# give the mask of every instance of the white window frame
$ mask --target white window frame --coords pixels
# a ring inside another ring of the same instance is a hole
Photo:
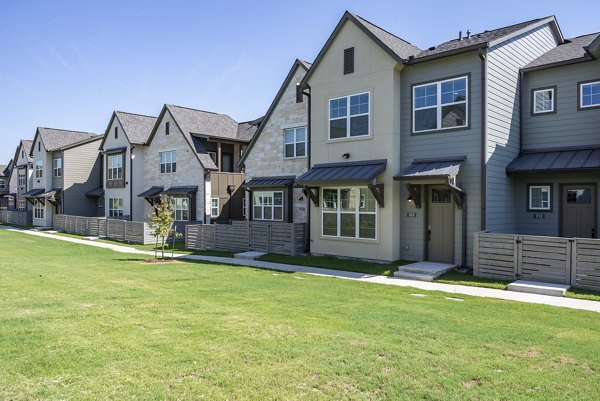
[[[60,158],[54,158],[53,161],[53,168],[52,177],[54,178],[58,178],[62,177],[62,158],[58,157]],[[58,167],[57,165],[58,163]]]
[[[109,198],[108,201],[108,216],[111,217],[121,217],[124,215],[123,212],[123,199],[121,198]]]
[[[107,158],[107,180],[120,180],[124,179],[123,175],[124,153],[118,153],[120,154],[109,155]],[[115,164],[118,159],[120,162]]]
[[[581,109],[594,108],[600,107],[600,103],[593,103],[589,105],[585,105],[583,104],[583,100],[584,96],[583,89],[586,86],[596,85],[600,85],[600,80],[598,81],[580,83],[579,86],[579,108]]]
[[[18,186],[25,186],[27,181],[27,170],[25,169],[18,169],[17,174],[17,178]]]
[[[43,178],[43,171],[44,165],[43,160],[36,160],[35,165],[35,178]]]
[[[360,211],[360,209],[364,208],[366,199],[360,193],[361,190],[371,191],[366,187],[350,187],[327,187],[321,188],[322,199],[321,210],[321,236],[328,238],[334,238],[367,241],[377,241],[378,237],[378,229],[379,205],[375,199],[375,211],[373,212]],[[359,196],[356,203],[356,207],[354,211],[341,211],[341,190],[347,190],[349,189],[353,189],[357,191]],[[375,234],[374,238],[364,237],[360,237],[360,215],[375,215]],[[355,214],[355,236],[353,237],[341,235],[341,215],[350,215]],[[335,214],[337,217],[337,227],[336,229],[337,235],[324,234],[324,216],[327,214]],[[325,210],[325,190],[332,190],[337,192],[337,202],[334,202],[329,208],[334,210]]]
[[[252,206],[253,210],[252,217],[253,220],[276,221],[284,221],[285,217],[285,199],[283,191],[252,191]],[[275,194],[281,194],[281,205],[275,205]],[[281,209],[281,219],[275,219],[275,209]],[[271,209],[271,218],[266,220],[265,216],[265,209]],[[261,209],[261,216],[257,218],[254,209],[257,207]],[[272,199],[272,204],[265,204],[264,199],[268,197]],[[261,203],[259,204],[256,203],[256,199],[257,195],[260,200],[261,198]]]
[[[551,185],[528,185],[528,209],[538,211],[551,211]],[[545,200],[541,199],[541,205],[538,207],[532,205],[532,189],[541,189],[541,194],[546,193],[547,195],[547,204],[548,205],[544,206],[544,201]]]
[[[544,88],[542,89],[537,89],[533,91],[532,106],[533,108],[532,113],[538,115],[536,114],[540,114],[553,113],[555,110],[555,89],[553,88]],[[550,92],[551,94],[551,108],[547,110],[536,110],[537,102],[537,94],[543,92]]]
[[[470,93],[469,76],[467,75],[460,76],[443,79],[439,81],[429,82],[421,84],[415,85],[412,88],[412,102],[411,106],[412,112],[412,133],[415,134],[448,130],[459,129],[464,129],[468,127],[470,114],[469,105]],[[464,102],[463,100],[455,102],[445,103],[442,104],[442,92],[441,88],[443,83],[457,80],[464,79],[465,81],[465,90],[466,96]],[[465,103],[465,120],[463,125],[442,128],[442,108],[445,106],[457,105]],[[437,84],[436,101],[436,105],[430,106],[415,107],[415,93],[418,88],[424,87]],[[436,108],[437,127],[433,129],[421,130],[416,131],[416,111]]]
[[[283,142],[284,140],[283,149],[283,155],[284,159],[305,158],[307,157],[307,126],[291,128],[284,129],[283,136]],[[286,151],[286,145],[293,145],[293,156],[287,156]],[[297,145],[304,143],[304,155],[298,155]],[[298,141],[298,130],[304,130],[304,141]],[[286,137],[288,132],[293,134],[293,141],[287,143]]]
[[[328,141],[340,141],[359,138],[362,139],[371,137],[371,120],[370,116],[371,112],[371,99],[370,92],[362,92],[349,95],[328,99]],[[363,135],[350,136],[351,128],[351,117],[367,116],[367,120],[368,134]],[[350,108],[351,98],[357,96],[364,95],[364,94],[368,95],[368,111],[365,113],[360,113],[352,115],[350,113]],[[346,119],[346,137],[332,138],[331,135],[331,121],[345,119]],[[331,118],[331,102],[340,99],[346,99],[346,116]]]
[[[175,221],[190,221],[190,198],[186,197],[171,197],[171,205],[173,217]]]
[[[36,219],[44,219],[44,215],[45,205],[44,203],[38,200],[34,201],[33,213],[33,217]]]
[[[213,217],[217,217],[219,214],[220,199],[217,197],[212,197],[211,200],[211,216]]]
[[[176,173],[176,150],[169,151],[159,152],[159,163],[160,165],[159,170],[160,174],[169,174]],[[170,155],[169,160],[167,160],[167,155]],[[166,158],[163,162],[163,155]],[[163,169],[163,164],[164,166],[164,172]]]

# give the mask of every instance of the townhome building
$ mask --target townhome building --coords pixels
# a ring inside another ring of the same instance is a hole
[[[507,220],[513,233],[561,237],[598,238],[600,184],[600,34],[596,33],[567,40],[526,65],[522,70],[523,85],[521,114],[523,121],[521,128],[520,154],[506,167],[507,181],[513,196],[509,206],[513,217]]]
[[[98,216],[98,202],[85,195],[91,190],[100,186],[101,163],[98,147],[103,136],[90,133],[38,127],[32,143],[31,154],[34,169],[33,178],[31,189],[22,195],[33,205],[33,225],[41,227],[52,227],[54,214],[65,214],[83,216]]]
[[[144,163],[145,147],[156,121],[156,117],[118,111],[114,111],[100,145],[100,150],[103,156],[102,179],[102,184],[85,195],[97,198],[105,217],[137,221],[145,221],[147,217],[145,213],[145,200],[136,195],[145,190],[144,183]]]
[[[565,41],[554,17],[542,18],[477,34],[460,34],[454,39],[423,50],[356,15],[346,12],[302,81],[302,87],[311,98],[309,138],[310,170],[296,179],[311,200],[310,237],[312,253],[388,261],[403,260],[425,260],[460,265],[472,265],[472,235],[481,229],[510,230],[511,208],[506,207],[513,197],[505,176],[506,166],[519,154],[520,69]]]
[[[13,167],[13,160],[9,161],[8,165],[0,165],[0,208],[9,209],[13,209],[14,200],[13,196],[10,190],[10,180],[11,174]]]
[[[16,148],[13,160],[16,162],[12,172],[10,182],[11,188],[14,184],[16,186],[15,190],[10,192],[15,194],[15,208],[19,211],[31,211],[31,205],[23,195],[32,188],[33,162],[31,154],[32,141],[22,139]]]
[[[245,206],[245,217],[249,220],[259,220],[307,223],[308,207],[307,197],[300,186],[295,186],[295,178],[308,170],[308,106],[306,101],[297,102],[297,85],[302,81],[311,64],[297,59],[293,64],[267,112],[257,132],[240,161],[246,175],[245,187],[247,190]]]

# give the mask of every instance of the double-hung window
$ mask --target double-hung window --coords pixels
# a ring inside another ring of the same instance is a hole
[[[189,221],[189,198],[185,197],[171,197],[171,203],[173,214],[174,219],[177,221]]]
[[[537,114],[552,113],[555,111],[555,88],[544,88],[546,89],[533,90],[533,114]]]
[[[551,185],[528,185],[528,210],[540,210],[551,211]]]
[[[160,152],[160,173],[163,174],[168,173],[172,173],[176,172],[176,151],[169,151],[165,152]]]
[[[252,218],[255,220],[274,220],[283,221],[283,191],[265,191],[259,192],[253,192],[253,214]]]
[[[26,209],[26,201],[24,200],[18,200],[18,210],[23,211]]]
[[[413,86],[413,131],[414,133],[465,127],[468,125],[468,77],[464,76],[440,81],[436,82]]]
[[[371,191],[365,187],[351,187],[349,188],[323,188],[322,231],[322,236],[364,239],[376,239],[377,212],[377,202]]]
[[[301,128],[284,129],[284,157],[287,158],[303,157],[306,156],[306,127],[299,127]]]
[[[121,198],[109,198],[109,217],[122,217],[123,215],[123,199]]]
[[[42,178],[43,176],[43,160],[37,160],[35,163],[35,178]]]
[[[18,186],[25,186],[26,184],[26,173],[27,175],[26,169],[19,169],[18,172]]]
[[[53,159],[53,178],[58,178],[62,176],[62,158],[57,158]]]
[[[580,84],[579,92],[580,94],[579,104],[581,109],[590,108],[600,107],[600,81],[581,83]]]
[[[219,215],[219,199],[218,197],[214,197],[212,198],[211,199],[211,216],[215,217]]]
[[[368,136],[370,133],[370,124],[369,120],[370,108],[370,93],[365,93],[342,97],[329,100],[329,139],[351,138],[361,136]]]
[[[4,189],[6,188],[6,184],[5,179],[0,179],[0,189]]]
[[[108,156],[107,161],[107,180],[123,180],[123,153],[120,154],[112,155]]]

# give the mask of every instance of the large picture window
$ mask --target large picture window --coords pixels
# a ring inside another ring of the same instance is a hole
[[[165,152],[159,152],[160,158],[160,173],[163,174],[168,173],[172,173],[176,172],[176,151],[169,151]]]
[[[174,197],[170,199],[173,212],[173,216],[176,221],[189,221],[189,198],[185,197]]]
[[[252,218],[255,220],[272,220],[283,221],[283,191],[272,191],[266,192],[253,192],[253,214]]]
[[[112,155],[108,156],[107,161],[107,180],[119,180],[123,179],[123,154],[118,154],[116,155]]]
[[[60,158],[56,158],[54,159],[53,160],[53,178],[58,178],[62,176],[62,159]]]
[[[123,215],[123,199],[121,198],[109,198],[109,217],[122,217]]]
[[[36,200],[35,202],[34,200],[34,218],[37,219],[43,219],[44,217],[44,203],[41,201]]]
[[[370,133],[369,113],[370,113],[370,93],[363,93],[329,100],[329,139],[333,139],[348,138],[362,136],[368,136]]]
[[[420,85],[413,86],[413,133],[464,127],[468,126],[468,77],[466,76]]]
[[[302,157],[306,156],[306,127],[297,128],[289,129],[284,130],[284,157],[287,158]]]
[[[551,185],[528,185],[528,210],[540,210],[551,211]]]
[[[42,178],[43,176],[43,160],[37,160],[35,163],[35,178]]]
[[[369,189],[364,187],[353,187],[351,188],[323,188],[322,227],[322,236],[366,239],[376,239],[377,201]]]
[[[600,80],[595,82],[580,83],[580,98],[579,100],[580,108],[591,108],[600,107]]]

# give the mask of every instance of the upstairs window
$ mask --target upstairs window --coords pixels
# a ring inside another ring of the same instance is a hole
[[[555,88],[546,88],[546,89],[533,90],[533,114],[538,114],[553,113],[555,110]]]
[[[533,211],[536,210],[540,210],[551,211],[551,185],[529,185],[528,188],[528,209]]]
[[[297,128],[289,129],[284,130],[284,157],[287,158],[303,157],[306,156],[306,127]]]
[[[329,139],[352,138],[350,137],[367,136],[370,134],[369,120],[370,106],[370,93],[365,93],[332,99],[329,102]]]
[[[344,74],[349,74],[354,72],[354,47],[344,49]]]
[[[112,155],[108,156],[107,161],[107,180],[119,180],[123,179],[123,154],[118,154],[116,155]]]
[[[413,133],[441,130],[464,127],[468,126],[468,76],[419,85],[413,86]]]
[[[118,139],[118,126],[115,126],[114,129],[114,138],[117,139]]]
[[[176,171],[176,151],[169,151],[165,152],[159,152],[160,158],[160,174],[175,173]]]
[[[5,179],[0,179],[0,189],[5,189],[6,187]]]
[[[53,160],[53,178],[60,178],[62,175],[62,159],[60,158],[56,158],[54,159]]]
[[[596,81],[594,82],[580,83],[580,90],[579,88],[580,95],[579,104],[581,109],[589,108],[593,108],[600,107],[600,81]]]
[[[217,162],[217,152],[211,151],[207,151],[207,152],[209,156],[215,164],[216,166]]]
[[[35,178],[42,178],[43,176],[43,160],[37,160],[35,163]]]
[[[26,185],[26,170],[24,169],[19,169],[18,172],[18,186],[20,186],[21,187]]]

